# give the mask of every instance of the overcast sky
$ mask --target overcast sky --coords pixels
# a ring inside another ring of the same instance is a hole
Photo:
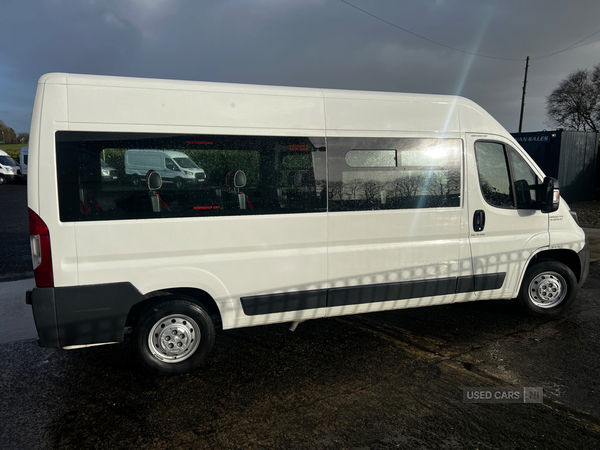
[[[580,68],[591,68],[600,62],[600,0],[346,0],[351,4],[411,32],[464,51],[517,61],[487,58],[459,52],[423,39],[381,21],[337,0],[1,0],[0,37],[0,119],[17,132],[28,131],[37,81],[43,73],[60,72],[312,87],[462,95],[482,105],[511,132],[517,132],[526,56],[532,56],[529,72],[523,131],[537,131],[546,128],[545,98],[566,75]],[[592,42],[547,58],[537,58],[569,47],[598,31],[579,45]]]

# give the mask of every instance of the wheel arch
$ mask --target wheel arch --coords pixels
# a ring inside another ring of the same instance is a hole
[[[164,301],[171,296],[183,295],[192,299],[195,303],[204,308],[211,318],[216,328],[222,327],[222,318],[221,311],[217,303],[211,295],[205,291],[197,288],[169,288],[167,289],[157,290],[146,294],[137,302],[131,308],[126,319],[125,327],[133,327],[137,322],[143,313],[149,308]]]
[[[575,251],[566,249],[549,249],[547,250],[543,250],[534,255],[527,265],[525,272],[533,265],[545,260],[552,260],[561,262],[571,269],[579,283],[582,275],[581,264],[579,257]]]

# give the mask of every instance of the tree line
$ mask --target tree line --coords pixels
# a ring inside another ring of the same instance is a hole
[[[387,203],[392,207],[401,206],[408,202],[421,201],[427,197],[428,207],[457,206],[453,204],[460,192],[460,171],[454,171],[434,171],[426,173],[397,173],[393,180],[385,181],[358,178],[346,181],[330,181],[329,186],[330,200],[345,202],[365,202],[369,204],[380,204]]]
[[[25,132],[15,133],[14,129],[9,127],[0,119],[0,141],[4,141],[4,144],[24,144],[28,143],[29,137],[29,133]]]

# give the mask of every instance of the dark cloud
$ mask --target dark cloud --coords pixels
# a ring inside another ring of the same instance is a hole
[[[458,94],[471,98],[489,111],[510,131],[516,132],[526,56],[540,56],[566,47],[597,30],[600,4],[597,0],[526,2],[514,0],[426,0],[415,2],[348,0],[353,4],[393,23],[451,47],[501,58],[515,58],[519,61],[505,61],[468,55],[425,41],[375,19],[337,0],[222,0],[218,2],[183,0],[130,0],[82,1],[52,0],[22,1],[4,0],[2,8],[2,43],[0,47],[0,118],[17,131],[28,130],[36,82],[41,74],[53,71],[113,75],[388,91]],[[600,41],[545,59],[531,61],[524,126],[528,131],[545,128],[544,99],[561,79],[575,70],[594,66],[600,62]],[[589,40],[600,39],[600,33]]]

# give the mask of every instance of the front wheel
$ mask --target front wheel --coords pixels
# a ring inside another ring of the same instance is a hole
[[[523,280],[517,301],[520,306],[528,313],[535,316],[541,317],[561,314],[574,300],[576,296],[578,286],[576,277],[571,269],[563,263],[556,261],[541,261],[528,269]]]
[[[5,177],[1,174],[0,175],[0,185],[8,184],[7,183],[7,181]]]
[[[141,317],[134,329],[133,338],[133,345],[139,359],[146,368],[159,375],[174,375],[188,372],[198,367],[204,360],[212,348],[215,338],[214,324],[205,310],[187,297],[181,296],[165,297],[163,302],[156,304],[148,309]]]

